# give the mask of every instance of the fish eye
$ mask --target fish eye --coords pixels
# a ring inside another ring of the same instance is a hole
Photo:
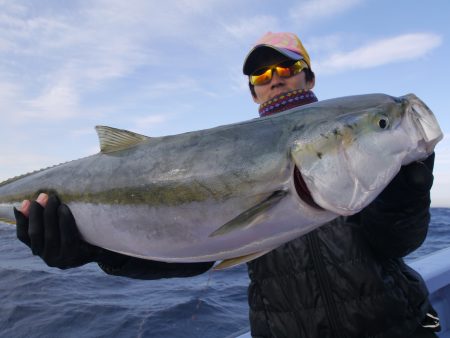
[[[384,129],[388,128],[389,124],[389,120],[386,116],[382,116],[379,118],[377,123],[380,129]]]

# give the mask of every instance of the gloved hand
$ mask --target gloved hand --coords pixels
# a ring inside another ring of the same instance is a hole
[[[429,157],[422,161],[414,162],[406,166],[402,166],[400,171],[378,197],[373,201],[388,210],[393,210],[405,207],[413,207],[418,204],[425,203],[429,204],[429,195],[433,182],[433,171],[435,154],[433,152]]]
[[[48,266],[64,269],[76,267],[83,265],[90,262],[106,262],[113,265],[119,265],[128,257],[98,247],[90,244],[82,240],[80,235],[76,226],[75,220],[70,210],[66,205],[61,203],[57,196],[53,195],[40,194],[36,201],[24,201],[22,205],[21,211],[14,208],[16,220],[17,238],[31,248],[33,254],[41,257]]]
[[[95,261],[106,274],[142,279],[154,279],[174,277],[186,277],[198,275],[210,269],[214,262],[196,263],[165,263],[132,257],[116,253],[90,244],[82,240],[77,228],[74,218],[70,210],[66,205],[61,203],[55,195],[40,194],[36,202],[24,201],[20,210],[14,209],[16,220],[17,238],[31,248],[34,255],[41,257],[48,266],[64,269],[76,267]]]
[[[379,196],[359,214],[359,220],[368,241],[380,257],[393,258],[404,257],[421,245],[426,237],[430,219],[430,192],[433,182],[434,153],[424,160],[412,163],[402,167],[400,171]]]

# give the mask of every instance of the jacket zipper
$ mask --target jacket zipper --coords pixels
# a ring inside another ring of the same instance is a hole
[[[338,324],[339,320],[338,311],[335,303],[332,296],[331,289],[331,284],[327,273],[325,267],[319,247],[318,236],[316,230],[306,235],[311,251],[313,262],[317,272],[319,286],[325,303],[325,310],[334,336],[338,338],[342,337],[342,333]]]

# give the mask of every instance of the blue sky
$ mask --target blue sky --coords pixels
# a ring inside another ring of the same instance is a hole
[[[267,31],[290,31],[299,34],[312,59],[312,67],[316,74],[315,92],[319,99],[378,92],[396,96],[414,92],[434,111],[445,134],[450,135],[450,95],[449,91],[450,63],[450,2],[446,0],[425,1],[359,0],[273,1],[259,0],[188,0],[156,1],[140,0],[0,1],[0,137],[2,148],[0,159],[0,180],[47,166],[98,152],[98,143],[94,128],[97,124],[126,129],[152,136],[159,136],[197,130],[250,119],[257,116],[257,109],[248,92],[246,79],[241,72],[243,59],[255,41]],[[437,147],[435,182],[432,192],[434,206],[450,206],[450,142],[447,136]]]

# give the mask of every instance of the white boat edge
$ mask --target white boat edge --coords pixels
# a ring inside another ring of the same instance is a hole
[[[421,257],[410,262],[408,262],[408,265],[421,274],[426,283],[430,293],[429,298],[435,309],[438,313],[440,319],[441,331],[437,333],[440,338],[450,338],[450,247],[448,247]],[[227,338],[251,338],[251,335],[247,328],[226,337]]]

